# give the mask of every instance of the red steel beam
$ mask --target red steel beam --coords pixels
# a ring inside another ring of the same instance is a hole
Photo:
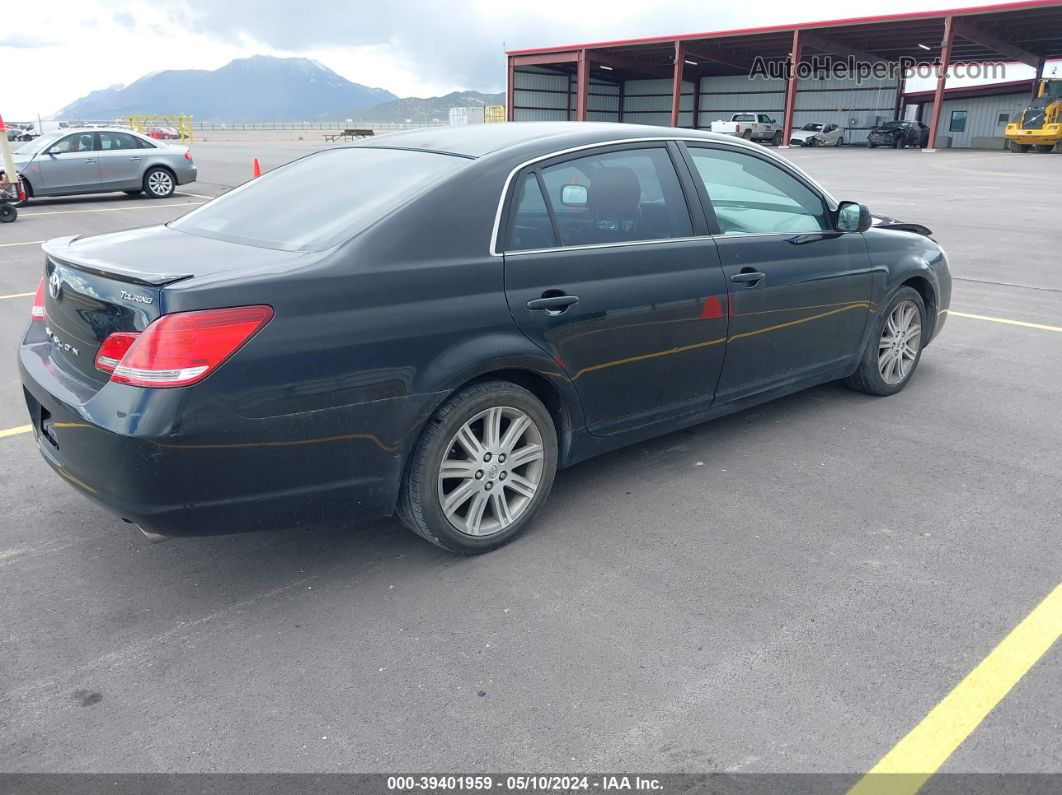
[[[681,101],[684,60],[684,53],[682,44],[676,40],[674,47],[674,62],[672,84],[672,101],[670,123],[670,127],[678,127]]]
[[[935,150],[943,102],[947,72],[951,62],[951,56],[954,39],[953,18],[949,16],[944,19],[944,35],[941,47],[940,63],[937,83],[934,95],[934,102],[927,147],[930,151]]]
[[[514,57],[510,56],[507,60],[507,101],[506,116],[508,121],[514,121],[515,105],[515,68]]]
[[[573,51],[569,52],[554,52],[527,54],[515,54],[511,56],[515,66],[523,66],[550,65],[564,63],[572,63],[577,61],[581,51]]]
[[[796,28],[793,32],[792,49],[790,55],[790,73],[787,78],[786,101],[785,101],[782,145],[787,147],[791,138],[793,123],[793,117],[797,93],[797,85],[798,81],[797,74],[798,67],[802,58],[802,44],[800,36],[800,30]]]
[[[577,86],[576,121],[587,121],[589,93],[589,78],[590,66],[586,50],[581,50],[578,55],[577,66]]]

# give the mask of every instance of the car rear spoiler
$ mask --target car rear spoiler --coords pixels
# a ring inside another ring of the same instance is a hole
[[[42,245],[42,249],[48,258],[61,264],[99,276],[139,285],[160,287],[190,278],[194,274],[154,272],[140,269],[134,269],[74,254],[70,249],[71,245],[82,236],[70,236],[49,240]]]

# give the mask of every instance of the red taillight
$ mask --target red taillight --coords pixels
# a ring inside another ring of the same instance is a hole
[[[142,387],[180,387],[200,382],[216,369],[269,322],[274,313],[270,306],[245,307],[177,313],[161,316],[139,334],[120,332],[110,335],[101,347],[96,359],[97,367],[103,371],[120,350],[122,354],[112,372],[111,381]]]
[[[42,278],[37,289],[33,304],[31,310],[31,321],[42,321],[45,316],[45,310],[44,306],[45,296],[45,279]]]
[[[95,363],[97,369],[107,373],[112,373],[121,361],[139,335],[139,332],[118,332],[110,334],[101,346],[96,356]]]
[[[184,155],[185,159],[189,161],[192,161],[192,156],[190,152],[190,150],[186,150],[185,154]]]

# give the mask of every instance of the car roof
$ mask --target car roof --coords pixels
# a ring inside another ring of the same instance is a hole
[[[385,134],[350,146],[384,148],[407,148],[449,153],[476,158],[508,149],[541,142],[543,152],[555,151],[569,147],[634,139],[660,138],[675,139],[701,139],[735,144],[735,137],[702,131],[610,122],[507,122],[433,127]]]

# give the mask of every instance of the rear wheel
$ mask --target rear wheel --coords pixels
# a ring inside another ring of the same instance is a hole
[[[741,136],[745,141],[751,140],[752,135],[751,130],[746,129],[742,134]]]
[[[877,148],[878,144],[876,143],[871,142],[869,143],[868,144],[869,148],[872,149]]]
[[[834,146],[839,147],[843,146],[844,142],[843,137],[839,137],[836,142]]]
[[[844,381],[849,387],[872,395],[885,396],[897,393],[904,388],[912,376],[919,362],[922,350],[925,325],[925,306],[921,296],[914,288],[904,287],[896,292],[876,321],[872,335],[856,372]]]
[[[783,139],[783,131],[777,130],[774,134],[771,141],[772,145],[777,146],[781,146]]]
[[[1054,144],[1050,145],[1036,145],[1035,148],[1036,152],[1041,153],[1050,153],[1054,148]]]
[[[446,401],[429,423],[412,454],[398,503],[398,515],[409,528],[435,545],[454,553],[475,554],[492,550],[509,542],[526,529],[549,495],[557,465],[557,443],[554,422],[542,403],[530,392],[507,381],[487,381],[471,385]]]
[[[893,145],[895,149],[900,149],[904,148],[904,143],[902,138],[897,138]]]
[[[17,210],[12,204],[4,203],[0,205],[0,223],[10,223],[16,220],[18,215]]]
[[[153,167],[146,172],[143,179],[143,190],[150,198],[167,198],[174,193],[176,186],[176,181],[172,173],[163,167]]]

